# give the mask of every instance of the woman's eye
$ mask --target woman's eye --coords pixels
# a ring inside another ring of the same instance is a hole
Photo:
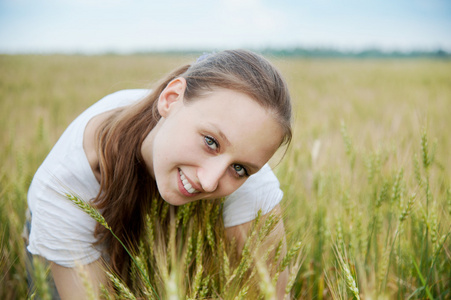
[[[241,165],[237,164],[234,164],[233,167],[236,173],[241,177],[248,176],[247,170]]]
[[[208,136],[204,136],[204,139],[206,144],[211,150],[215,150],[215,152],[218,148],[218,144],[214,138]]]

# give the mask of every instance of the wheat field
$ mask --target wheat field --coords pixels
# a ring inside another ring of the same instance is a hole
[[[448,155],[451,148],[451,60],[365,60],[311,59],[268,57],[282,72],[288,81],[294,104],[294,137],[289,149],[282,149],[271,163],[284,191],[283,214],[287,234],[288,254],[280,254],[280,245],[274,245],[273,249],[290,272],[287,298],[299,299],[451,299],[451,160]],[[196,57],[168,55],[116,56],[0,55],[0,299],[49,298],[45,279],[46,270],[37,266],[35,272],[36,289],[28,290],[25,267],[24,244],[21,235],[25,219],[27,189],[34,173],[62,132],[78,114],[105,95],[125,88],[147,88],[176,66],[193,61]],[[112,273],[111,280],[116,287],[116,295],[104,293],[103,298],[200,299],[272,299],[274,295],[274,278],[278,273],[277,266],[262,264],[253,251],[275,223],[273,219],[261,220],[261,227],[253,231],[241,257],[234,257],[221,231],[220,202],[201,202],[175,210],[167,206],[153,206],[140,254],[134,257],[132,283],[128,288]]]

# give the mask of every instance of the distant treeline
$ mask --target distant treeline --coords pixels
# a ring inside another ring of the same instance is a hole
[[[336,57],[339,58],[451,58],[451,52],[447,52],[441,49],[430,51],[385,51],[378,49],[368,49],[357,51],[345,51],[328,48],[315,48],[311,49],[305,48],[279,49],[269,49],[271,48],[263,50],[263,53],[281,56],[304,57],[311,57],[324,58],[328,57],[332,58]]]
[[[368,49],[356,51],[351,51],[339,50],[331,48],[289,48],[285,49],[269,48],[263,49],[253,49],[254,51],[259,52],[265,55],[288,57],[324,58],[444,58],[448,59],[451,58],[451,53],[440,49],[429,51],[422,51],[418,50],[408,51],[386,51],[378,49]],[[135,53],[133,53],[139,55],[156,54],[154,53],[163,54],[184,55],[188,54],[199,55],[206,52],[210,52],[211,51],[188,50],[169,50],[167,51],[152,51],[146,52],[146,51]]]

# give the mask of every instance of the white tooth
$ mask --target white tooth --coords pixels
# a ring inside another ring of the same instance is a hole
[[[192,193],[199,192],[194,188],[192,186],[186,178],[184,174],[183,174],[181,170],[179,170],[180,177],[184,187],[188,192],[192,194]]]

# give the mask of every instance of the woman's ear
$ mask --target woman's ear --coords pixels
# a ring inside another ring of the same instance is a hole
[[[179,77],[172,80],[165,88],[161,93],[159,97],[157,107],[160,114],[163,118],[167,117],[169,113],[176,103],[182,103],[184,94],[186,87],[186,81],[184,77]]]

